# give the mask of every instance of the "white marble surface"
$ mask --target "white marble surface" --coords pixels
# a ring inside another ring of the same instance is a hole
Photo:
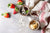
[[[29,18],[27,16],[23,16],[19,14],[13,15],[13,9],[8,8],[7,5],[8,3],[12,3],[16,4],[17,2],[17,0],[0,0],[0,33],[41,33],[40,30],[34,31],[29,28]],[[1,13],[5,13],[3,12],[10,12],[11,14],[11,18],[4,18],[2,15],[1,17]]]

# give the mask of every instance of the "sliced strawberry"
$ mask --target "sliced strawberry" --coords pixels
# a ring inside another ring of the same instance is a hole
[[[17,1],[18,6],[19,5],[23,5],[23,1]]]
[[[17,14],[18,13],[15,9],[13,13],[13,14]]]
[[[13,4],[8,4],[8,7],[13,8],[15,8],[15,5]]]
[[[10,17],[9,13],[4,13],[4,17],[7,18],[9,18]]]
[[[10,8],[15,8],[15,5],[13,4],[11,4]]]
[[[19,10],[19,8],[15,7],[13,14],[17,14]]]
[[[10,16],[7,12],[5,16],[3,17],[8,18],[10,17]]]
[[[10,16],[11,15],[7,12],[5,13],[0,14],[6,18],[9,18]]]
[[[19,0],[17,1],[21,1],[23,0]]]
[[[14,10],[18,12],[19,11],[19,7],[18,9],[16,6]]]
[[[21,1],[16,1],[19,2],[23,2]]]

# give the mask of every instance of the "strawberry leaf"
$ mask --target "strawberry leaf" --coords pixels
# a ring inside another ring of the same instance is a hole
[[[8,7],[12,5],[8,4]]]
[[[3,16],[5,14],[2,13],[1,15]]]
[[[15,11],[18,11],[20,9],[16,7],[15,6]]]
[[[7,13],[4,13],[4,16],[7,16]]]
[[[18,2],[17,6],[18,5],[23,5],[23,3],[22,2]]]

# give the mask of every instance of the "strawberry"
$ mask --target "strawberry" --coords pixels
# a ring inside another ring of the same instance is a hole
[[[23,1],[22,0],[18,0],[17,3],[19,5],[23,5]]]
[[[13,14],[16,14],[19,13],[14,10]]]
[[[23,0],[19,0],[17,1],[21,1]]]
[[[19,10],[19,8],[15,7],[13,14],[17,14]]]
[[[9,13],[3,13],[2,16],[6,17],[4,18],[9,18],[10,17]]]
[[[15,8],[15,5],[13,4],[8,4],[8,7],[13,8]]]

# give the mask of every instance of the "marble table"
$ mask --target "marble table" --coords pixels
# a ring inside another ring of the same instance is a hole
[[[27,16],[23,16],[19,14],[13,15],[13,11],[14,9],[7,8],[9,7],[7,6],[9,2],[10,3],[16,4],[17,2],[17,0],[0,0],[0,33],[41,33],[41,31],[40,30],[34,31],[29,28],[29,17]],[[10,12],[11,16],[11,18],[4,18],[2,15],[1,17],[1,13],[5,13],[3,12]]]

